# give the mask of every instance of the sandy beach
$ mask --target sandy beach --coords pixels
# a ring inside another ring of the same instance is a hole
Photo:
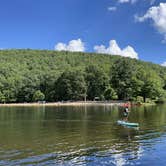
[[[98,102],[94,101],[89,101],[85,102],[83,101],[79,101],[77,102],[50,102],[42,103],[38,102],[32,103],[6,103],[0,104],[1,107],[10,106],[8,107],[12,106],[21,107],[26,106],[24,107],[31,106],[37,107],[40,106],[82,106],[87,105],[85,106],[94,105],[100,105],[115,106],[120,106],[124,104],[126,102],[120,102],[122,101],[118,102],[119,101],[108,102],[96,101]]]

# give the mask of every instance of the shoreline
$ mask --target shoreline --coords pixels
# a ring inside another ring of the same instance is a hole
[[[26,106],[24,107],[31,106],[37,107],[42,106],[57,106],[55,107],[62,106],[89,106],[93,105],[104,106],[104,105],[111,106],[123,106],[126,102],[117,101],[111,102],[94,101],[86,101],[88,102],[82,101],[77,101],[75,102],[55,102],[41,103],[37,102],[31,103],[1,103],[0,106],[3,107],[7,106],[11,107],[10,106],[22,107]]]
[[[139,104],[135,103],[132,103],[128,101],[122,101],[119,100],[115,101],[88,101],[84,102],[86,101],[82,101],[68,102],[70,101],[64,102],[48,102],[44,103],[40,102],[22,103],[0,103],[0,107],[14,107],[12,106],[19,107],[34,107],[49,106],[53,106],[57,107],[64,106],[124,106],[124,104],[129,103],[130,103],[129,106],[149,106],[156,105],[156,103],[143,103]]]

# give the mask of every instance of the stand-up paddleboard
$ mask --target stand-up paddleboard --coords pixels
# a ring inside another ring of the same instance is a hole
[[[119,120],[116,122],[120,125],[129,126],[134,127],[138,127],[139,125],[139,123],[132,123],[120,120]]]

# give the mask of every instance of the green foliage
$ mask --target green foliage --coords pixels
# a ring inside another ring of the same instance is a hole
[[[118,99],[118,97],[114,89],[110,87],[107,87],[109,88],[105,90],[104,95],[106,100],[114,100]]]
[[[119,99],[130,99],[134,94],[135,88],[137,88],[137,83],[138,85],[136,78],[135,80],[136,72],[136,68],[137,70],[135,63],[132,62],[132,60],[126,58],[122,58],[115,62],[111,70],[111,81],[114,89],[116,89],[117,93]]]
[[[143,103],[143,97],[141,96],[137,96],[136,99],[137,102]]]
[[[162,90],[160,94],[156,100],[156,103],[161,103],[159,104],[166,103],[166,91],[164,90]]]
[[[45,95],[39,90],[35,91],[35,93],[33,95],[33,101],[37,102],[38,101],[43,101],[45,99]]]
[[[147,71],[143,70],[141,71],[141,75],[140,79],[142,82],[140,87],[141,87],[140,95],[143,96],[144,100],[144,102],[146,102],[146,98],[155,99],[155,98],[160,96],[161,95],[163,90],[162,87],[162,81],[160,77],[153,71]]]
[[[63,73],[62,74],[58,79],[55,85],[55,98],[58,100],[83,100],[86,95],[86,84],[84,78],[83,73],[78,71],[67,71]]]
[[[165,97],[161,97],[157,99],[156,102],[157,103],[161,104],[166,103],[166,98]]]
[[[45,99],[47,101],[72,100],[84,100],[85,97],[90,100],[97,98],[101,100],[123,99],[130,100],[138,100],[139,97],[144,99],[144,102],[148,97],[148,100],[164,100],[166,97],[166,68],[159,65],[140,61],[133,59],[116,56],[110,56],[102,54],[84,53],[76,52],[78,53],[68,52],[64,51],[60,52],[44,50],[0,50],[0,103],[8,102],[6,103],[15,102],[31,102]]]
[[[94,65],[92,65],[88,66],[85,70],[86,75],[87,91],[87,96],[89,100],[94,100],[95,97],[98,97],[103,99],[104,93],[107,88],[109,84],[109,79],[108,77],[102,69]]]
[[[5,103],[6,101],[6,99],[3,93],[0,92],[0,101],[1,103]]]

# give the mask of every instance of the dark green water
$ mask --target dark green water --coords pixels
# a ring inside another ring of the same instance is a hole
[[[125,165],[165,165],[166,161],[166,105],[159,105],[161,106],[139,107],[133,107],[130,114],[129,119],[130,122],[137,122],[141,124],[139,128],[127,128],[116,124],[116,120],[121,119],[121,109],[117,107],[100,106],[78,107],[7,107],[0,108],[0,165],[91,165],[116,165],[120,166]]]

